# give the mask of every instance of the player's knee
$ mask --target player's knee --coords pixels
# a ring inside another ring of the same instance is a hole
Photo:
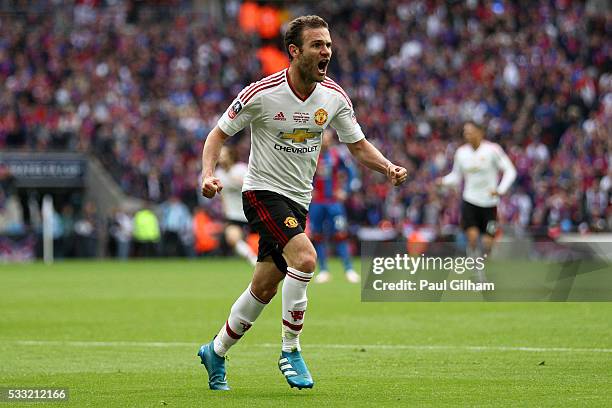
[[[301,252],[294,261],[292,266],[298,270],[302,272],[309,273],[313,273],[316,267],[317,257],[316,251],[312,248],[308,249]]]
[[[472,244],[473,244],[478,240],[480,231],[479,230],[479,229],[475,227],[471,227],[467,229],[466,234],[467,238],[471,245]]]

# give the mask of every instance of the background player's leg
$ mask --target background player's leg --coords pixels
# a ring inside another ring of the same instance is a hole
[[[253,324],[267,303],[273,298],[276,293],[279,282],[283,279],[284,275],[278,269],[269,257],[262,262],[257,263],[252,281],[248,288],[244,291],[231,308],[230,314],[226,322],[222,327],[214,341],[214,349],[216,354],[222,357],[226,354],[230,347],[236,343]]]
[[[345,273],[353,269],[348,244],[346,233],[338,233],[333,236],[336,242],[336,248],[339,256],[340,256],[343,266]]]
[[[318,283],[325,283],[331,281],[331,275],[329,272],[327,261],[327,254],[328,248],[326,243],[325,234],[318,234],[313,236],[313,242],[316,250],[319,266],[319,271],[314,280]]]
[[[478,257],[478,251],[479,237],[480,233],[479,228],[475,226],[471,226],[466,229],[466,236],[468,241],[467,246],[467,256],[472,257]]]
[[[482,238],[483,250],[483,254],[489,255],[491,250],[494,243],[495,236],[497,232],[497,208],[495,207],[485,209],[485,221],[484,232]]]
[[[324,283],[330,281],[330,276],[328,267],[327,262],[327,250],[328,250],[324,234],[313,235],[313,243],[315,247],[317,255],[319,266],[319,271],[315,280],[319,283]]]
[[[327,262],[327,247],[325,237],[325,208],[324,204],[314,203],[310,207],[309,215],[310,223],[310,229],[312,237],[312,242],[314,245],[316,251],[319,267],[319,271],[315,279],[316,282],[321,283],[329,282],[330,277]]]
[[[488,256],[489,255],[493,245],[494,241],[494,237],[488,234],[483,234],[482,239],[483,249],[483,253]]]
[[[231,225],[231,224],[226,227],[225,232],[225,239],[228,245],[240,256],[244,258],[253,266],[255,266],[257,261],[257,257],[248,244],[244,241],[243,236],[243,232],[241,228],[236,225]]]
[[[483,246],[482,254],[478,255],[481,256],[488,257],[492,248],[494,241],[494,236],[490,235],[487,230],[487,233],[482,234],[482,248]],[[487,278],[484,270],[477,269],[475,272],[476,278],[477,281],[482,283],[487,282]]]
[[[314,247],[308,238],[303,232],[290,239],[283,249],[283,254],[285,257],[288,265],[286,277],[283,284],[282,291],[282,302],[283,310],[282,314],[283,322],[283,351],[300,350],[299,339],[299,334],[301,333],[307,304],[307,287],[316,266],[316,252]]]
[[[461,216],[462,220],[462,225],[464,229],[467,240],[466,252],[466,256],[473,258],[479,256],[479,248],[478,250],[480,230],[484,227],[481,222],[481,212],[479,212],[479,207],[465,201],[463,201],[462,204]]]
[[[344,205],[341,203],[337,203],[330,207],[331,221],[333,237],[335,242],[337,252],[341,259],[347,280],[352,283],[356,283],[360,281],[359,275],[354,271],[350,254],[348,242],[348,227]]]
[[[484,252],[480,245],[481,244],[480,240],[482,240],[482,246],[485,248],[484,251],[487,251],[487,248],[490,248],[490,242],[487,243],[487,239],[490,238],[487,234],[486,230],[487,230],[486,226],[487,222],[485,212],[481,211],[477,220],[479,225],[477,228],[478,232],[476,240],[476,249],[471,253],[467,255],[473,258],[479,257],[483,257],[488,252]],[[484,270],[476,269],[474,272],[474,279],[478,282],[483,283],[487,281],[487,279]],[[469,234],[468,237],[469,240]]]
[[[325,234],[317,234],[313,236],[313,243],[315,247],[317,255],[319,267],[319,274],[323,274],[328,273],[327,254],[328,249],[327,246]]]
[[[492,239],[493,237],[485,233],[483,233],[481,237],[482,241],[482,250],[479,248],[473,257],[488,257],[490,249],[493,241]],[[487,278],[484,269],[478,269],[478,268],[474,270],[475,280],[478,282],[483,283],[487,282]]]

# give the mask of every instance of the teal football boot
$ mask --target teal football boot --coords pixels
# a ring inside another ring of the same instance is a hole
[[[217,355],[214,350],[213,344],[214,340],[209,343],[201,346],[197,355],[201,358],[201,362],[205,367],[208,373],[209,380],[208,382],[210,390],[231,390],[226,380],[225,358]]]
[[[295,350],[291,352],[282,351],[278,364],[280,371],[285,377],[288,383],[292,388],[297,387],[298,389],[307,388],[313,388],[314,382],[302,357],[300,351]]]

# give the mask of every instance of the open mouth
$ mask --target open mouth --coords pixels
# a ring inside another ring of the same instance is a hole
[[[329,59],[322,59],[318,64],[318,69],[320,74],[325,74],[329,61]]]

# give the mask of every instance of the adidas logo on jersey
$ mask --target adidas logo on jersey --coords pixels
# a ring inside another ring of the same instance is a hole
[[[274,116],[273,120],[283,121],[287,120],[286,119],[282,111],[280,111]]]

